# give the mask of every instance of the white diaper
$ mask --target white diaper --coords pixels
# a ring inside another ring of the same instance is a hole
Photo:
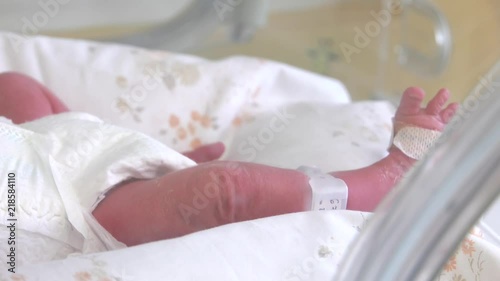
[[[129,178],[153,178],[168,172],[193,166],[194,162],[173,150],[143,134],[104,123],[94,116],[81,113],[66,113],[47,117],[17,126],[4,118],[0,119],[0,145],[2,149],[0,156],[0,179],[2,183],[0,190],[0,241],[7,241],[11,231],[5,226],[15,222],[16,241],[15,248],[17,264],[47,261],[62,258],[73,253],[88,253],[125,247],[98,224],[91,214],[98,202],[104,198],[104,194],[115,185]],[[15,213],[8,209],[8,190],[6,186],[8,180],[15,181]],[[10,249],[8,243],[0,243],[0,255],[5,257]]]

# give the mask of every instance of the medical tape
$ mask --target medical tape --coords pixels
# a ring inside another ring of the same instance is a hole
[[[416,127],[407,126],[400,129],[396,134],[394,138],[392,143],[406,155],[414,159],[418,160],[422,158],[435,143],[442,133],[439,131],[427,129]]]

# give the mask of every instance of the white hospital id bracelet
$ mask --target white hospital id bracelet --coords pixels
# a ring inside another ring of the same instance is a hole
[[[347,205],[348,193],[348,189],[346,183],[342,180],[334,177],[328,174],[323,173],[320,169],[314,167],[302,166],[297,169],[310,177],[309,184],[312,190],[312,199],[311,210],[345,210]]]

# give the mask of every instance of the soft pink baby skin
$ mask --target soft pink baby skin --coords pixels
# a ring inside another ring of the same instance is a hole
[[[95,217],[114,237],[128,245],[135,245],[158,240],[171,238],[230,223],[282,214],[310,210],[311,190],[308,183],[308,177],[297,171],[249,163],[225,161],[217,161],[224,151],[224,146],[220,143],[203,146],[195,150],[183,153],[200,165],[166,174],[156,179],[130,181],[123,183],[112,189],[92,213]],[[358,170],[329,172],[333,176],[343,179],[347,184],[349,194],[347,208],[351,210],[372,211],[416,161],[404,155],[398,148],[392,146],[387,157],[367,167]],[[70,110],[51,91],[29,77],[15,73],[0,74],[0,116],[5,116],[17,124]],[[404,93],[394,119],[394,133],[406,126],[414,126],[441,131],[456,112],[459,104],[453,103],[446,106],[450,93],[445,89],[440,90],[423,109],[421,105],[425,94],[420,88],[408,88]]]

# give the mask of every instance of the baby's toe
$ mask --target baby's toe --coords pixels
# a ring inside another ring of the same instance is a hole
[[[428,114],[432,115],[436,115],[440,113],[444,105],[445,105],[449,98],[449,91],[446,89],[441,89],[431,100],[428,104],[425,110]]]
[[[457,111],[459,107],[459,104],[457,103],[451,103],[444,109],[440,112],[440,114],[441,118],[444,123],[448,123],[450,121]]]
[[[420,111],[422,102],[425,95],[424,91],[422,89],[414,87],[410,87],[404,92],[400,102],[400,104],[397,110],[396,115],[411,115],[416,114]]]

